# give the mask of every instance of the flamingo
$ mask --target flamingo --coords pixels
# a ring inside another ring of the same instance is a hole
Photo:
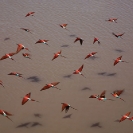
[[[119,38],[123,38],[122,37],[125,33],[125,32],[121,34],[115,34],[114,32],[112,33],[115,37]]]
[[[35,12],[30,12],[28,13],[27,13],[25,17],[31,16],[35,16],[34,15]]]
[[[40,102],[30,98],[31,97],[31,93],[29,93],[25,95],[22,100],[22,105],[24,105],[27,101],[31,100],[29,101],[33,101]]]
[[[93,45],[95,42],[99,42],[97,43],[100,44],[100,42],[98,38],[94,37]]]
[[[75,70],[74,70],[73,74],[79,74],[86,78],[81,72],[84,66],[84,63],[79,69]]]
[[[62,112],[65,108],[65,113],[67,113],[70,107],[75,110],[78,110],[74,108],[70,105],[66,103],[61,103],[62,105]]]
[[[0,85],[2,85],[4,87],[2,80],[0,80]]]
[[[109,18],[108,20],[104,20],[106,21],[113,22],[117,23],[117,19],[119,18]]]
[[[48,89],[52,87],[53,88],[55,88],[60,90],[62,89],[57,88],[56,85],[57,85],[61,82],[54,82],[52,83],[46,84],[40,91]]]
[[[21,73],[16,72],[12,72],[7,75],[14,75],[20,77],[22,77],[23,78]]]
[[[0,60],[3,60],[8,58],[14,60],[11,56],[15,55],[17,53],[7,53],[9,54],[4,54],[6,55],[2,56]]]
[[[115,92],[111,93],[113,97],[114,96],[116,98],[118,98],[124,101],[120,96],[124,91],[125,90],[116,90],[118,91],[113,91]]]
[[[29,51],[29,49],[25,47],[25,46],[21,44],[16,44],[18,45],[16,53],[18,53],[22,50],[25,49]]]
[[[22,53],[22,55],[26,58],[32,59],[30,57],[30,54],[28,53]]]
[[[69,24],[60,24],[58,25],[64,29],[66,29],[66,26]]]
[[[130,117],[129,120],[131,120],[133,123],[133,117]]]
[[[127,62],[122,60],[122,56],[119,57],[114,60],[114,67],[117,63],[122,62],[129,63]]]
[[[78,37],[77,37],[74,42],[74,43],[78,41],[80,41],[81,46],[84,40],[82,38]]]
[[[94,57],[94,55],[98,52],[93,52],[89,54],[85,57],[85,59],[90,57]]]
[[[55,53],[54,54],[54,58],[53,56],[52,61],[55,59],[59,56],[66,58],[65,56],[61,55],[61,51],[62,53],[61,49],[59,52]]]
[[[24,28],[19,28],[27,32],[32,33],[31,30]]]
[[[118,121],[120,122],[124,121],[126,119],[130,119],[129,115],[130,115],[131,112],[127,112],[129,113],[124,114],[120,120]]]
[[[50,40],[45,40],[39,39],[35,44],[39,43],[43,43],[47,45],[49,45],[46,43]]]
[[[88,98],[96,98],[100,101],[110,100],[114,101],[111,99],[107,99],[105,96],[106,91],[105,90],[99,95],[101,96],[97,95],[92,95]]]
[[[4,110],[0,109],[0,114],[6,117],[13,122],[13,121],[8,117],[14,115]]]

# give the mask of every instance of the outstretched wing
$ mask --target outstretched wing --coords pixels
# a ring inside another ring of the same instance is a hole
[[[81,72],[84,66],[83,64],[82,66],[77,70]]]
[[[105,95],[106,91],[105,90],[100,94],[100,98],[105,98]]]

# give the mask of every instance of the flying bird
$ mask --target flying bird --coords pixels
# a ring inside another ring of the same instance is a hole
[[[94,57],[94,55],[98,52],[93,52],[89,54],[83,59],[86,59],[90,57]]]
[[[31,16],[35,16],[34,15],[35,12],[30,12],[28,13],[27,13],[25,17]]]
[[[117,63],[122,62],[129,63],[127,62],[122,60],[122,56],[119,57],[114,60],[114,67]]]
[[[21,44],[16,44],[18,45],[16,53],[18,53],[22,50],[25,49],[29,51],[29,49],[25,47],[25,46]]]
[[[125,90],[118,90],[116,91],[112,92],[114,93],[110,93],[116,98],[118,98],[124,101],[120,96],[124,91]]]
[[[32,33],[31,30],[24,28],[19,28],[27,32]]]
[[[82,46],[84,40],[81,38],[77,37],[74,42],[74,43],[78,41],[79,41]]]
[[[124,114],[120,120],[118,121],[121,122],[125,120],[125,119],[129,119],[130,117],[129,116],[131,112],[127,112],[129,113]]]
[[[110,100],[114,101],[111,99],[109,99],[105,97],[106,90],[105,92],[105,90],[99,95],[92,95],[88,98],[96,98],[100,101]]]
[[[39,91],[45,90],[51,88],[55,88],[60,90],[62,89],[57,88],[56,85],[57,85],[61,82],[55,82],[47,84]]]
[[[29,93],[25,95],[22,100],[22,105],[24,105],[27,101],[31,100],[29,101],[33,101],[40,102],[30,98],[31,97],[31,93]]]
[[[65,108],[65,113],[67,113],[70,107],[75,110],[78,110],[74,108],[70,105],[66,103],[61,103],[62,105],[62,112]]]
[[[20,77],[22,77],[23,78],[21,73],[16,72],[12,72],[7,75],[14,75]]]
[[[66,29],[66,26],[69,24],[60,24],[58,25],[64,29]]]
[[[58,57],[60,56],[66,58],[65,56],[61,55],[61,51],[62,53],[61,49],[59,52],[55,53],[54,54],[54,58],[53,56],[52,61]]]
[[[11,56],[15,55],[17,53],[7,53],[9,54],[4,54],[6,55],[2,56],[0,60],[3,60],[8,58],[14,60]]]
[[[0,109],[0,114],[6,117],[13,122],[13,121],[8,117],[14,115],[6,111]]]
[[[108,20],[104,20],[106,21],[113,22],[117,23],[117,19],[119,18],[109,18]]]
[[[115,34],[113,31],[112,33],[113,35],[118,38],[122,38],[122,37],[125,33],[125,32],[121,34]]]
[[[45,40],[39,39],[35,44],[39,43],[43,43],[47,45],[49,45],[46,43],[50,40]]]
[[[86,78],[81,72],[84,66],[83,64],[79,69],[75,70],[74,70],[73,74],[79,74]]]
[[[99,45],[100,43],[100,42],[98,38],[94,37],[93,44],[96,42],[98,42]]]
[[[30,57],[30,54],[28,53],[22,53],[22,55],[26,58],[32,59]]]
[[[2,85],[4,87],[3,83],[0,79],[0,85]]]

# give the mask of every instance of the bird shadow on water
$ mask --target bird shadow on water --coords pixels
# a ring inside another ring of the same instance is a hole
[[[21,124],[16,127],[17,128],[28,128],[33,127],[42,126],[42,124],[38,122],[27,122],[22,124]]]
[[[69,115],[66,115],[63,117],[64,119],[69,118],[71,118],[72,114],[67,114]]]
[[[10,40],[10,39],[11,38],[7,37],[3,40],[5,41]]]
[[[86,90],[91,90],[91,88],[87,87],[82,88],[81,90],[85,91]]]
[[[67,74],[69,75],[64,75],[63,78],[71,78],[72,76],[72,74]]]
[[[120,53],[125,52],[123,50],[119,49],[115,49],[115,51]]]
[[[98,75],[103,76],[107,76],[112,77],[117,75],[117,73],[111,73],[103,72],[99,72],[101,73],[97,73]]]
[[[72,34],[68,36],[72,37],[76,37],[76,35]]]
[[[120,120],[116,119],[118,120],[113,121],[116,122],[120,122]]]
[[[26,79],[29,80],[32,82],[40,82],[41,81],[39,77],[35,76],[31,76]]]
[[[60,47],[65,47],[65,48],[70,46],[66,44],[65,44]]]
[[[102,125],[101,127],[100,122],[97,122],[93,124],[89,127],[95,127],[102,128]]]
[[[94,60],[100,57],[93,56],[93,57],[88,58],[88,60],[92,59],[90,60]]]
[[[35,113],[34,116],[40,118],[42,118],[42,115],[38,113]]]

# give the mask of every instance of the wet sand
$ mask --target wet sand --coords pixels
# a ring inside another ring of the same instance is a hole
[[[17,48],[17,43],[22,43],[24,46],[29,48],[32,60],[26,59],[21,54],[28,51],[24,50],[13,56],[15,61],[8,59],[0,61],[0,80],[2,80],[5,87],[0,86],[1,93],[0,94],[0,107],[1,108],[15,115],[9,117],[14,121],[12,122],[0,115],[0,131],[6,133],[22,132],[29,133],[37,132],[54,133],[91,133],[89,132],[97,133],[131,133],[133,129],[132,122],[128,120],[126,120],[120,123],[118,121],[122,115],[130,111],[133,117],[132,95],[133,96],[132,88],[133,86],[133,45],[132,41],[133,29],[133,1],[131,0],[124,1],[120,0],[107,1],[103,0],[99,1],[95,0],[74,0],[70,1],[56,0],[47,1],[49,0],[27,0],[19,1],[0,0],[0,14],[1,18],[0,25],[0,38],[1,42],[0,47],[0,54],[1,58],[5,53],[15,52]],[[89,96],[93,94],[99,94],[104,90],[106,90],[106,97],[111,98],[116,101],[108,101],[103,102],[96,99],[90,99]],[[61,82],[58,86],[61,90],[53,88],[44,91],[40,91],[45,84],[57,81]],[[28,101],[25,105],[21,106],[22,97],[31,91],[31,97],[41,102],[39,103]],[[61,102],[65,102],[78,109],[78,111],[71,109],[66,113],[61,111]],[[119,99],[115,99],[110,93],[116,90],[120,90],[123,89],[125,90],[121,96],[126,102]],[[87,77],[85,78],[80,75],[71,75],[75,69],[77,69],[84,63],[84,67],[82,73]],[[115,66],[113,66],[113,60],[122,55],[122,59],[127,61],[130,63],[119,63]],[[68,58],[62,58],[60,57],[51,62],[53,55],[62,49],[62,54]],[[24,79],[14,76],[6,75],[12,71],[18,72],[23,74]],[[48,39],[49,46],[42,44],[34,44],[39,39]],[[84,60],[85,56],[93,51],[98,52],[93,59],[91,58]],[[73,43],[77,36],[82,37],[84,40],[82,47],[79,42]],[[119,33],[125,32],[122,38],[117,38],[112,35],[112,32]],[[117,23],[106,22],[105,20],[113,17],[118,19]],[[25,16],[29,11],[34,11],[36,15],[25,18]],[[97,42],[93,44],[93,37],[98,37],[101,43],[99,46]],[[68,23],[67,30],[63,29],[58,25],[64,23]],[[32,30],[32,34],[22,30],[19,28],[27,28]]]

